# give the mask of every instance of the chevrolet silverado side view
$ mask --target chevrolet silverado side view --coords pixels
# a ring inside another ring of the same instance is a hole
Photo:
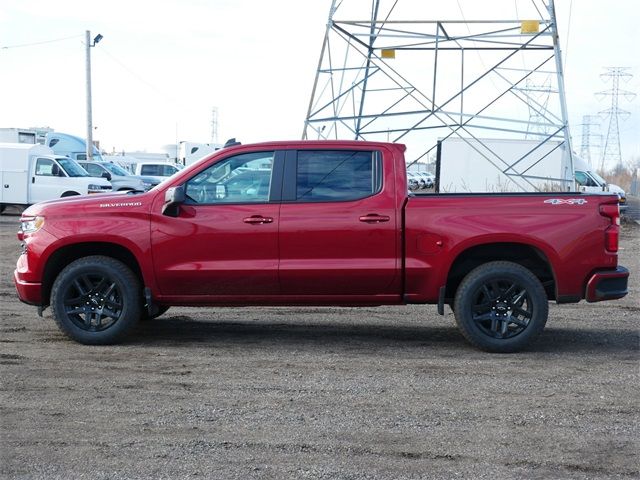
[[[558,303],[617,299],[626,295],[629,271],[618,265],[619,212],[616,195],[576,193],[408,194],[403,145],[355,141],[294,141],[230,146],[182,170],[151,191],[63,199],[35,204],[23,213],[18,237],[24,244],[14,275],[19,298],[41,311],[49,305],[57,325],[69,337],[84,344],[109,344],[121,340],[139,320],[156,317],[172,306],[322,305],[351,306],[406,304],[436,304],[441,315],[446,304],[453,309],[459,330],[472,345],[491,352],[514,352],[527,346],[545,328],[549,299]]]

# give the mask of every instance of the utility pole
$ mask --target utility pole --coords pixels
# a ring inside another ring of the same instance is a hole
[[[86,59],[86,100],[87,122],[86,151],[87,161],[93,161],[93,137],[92,133],[93,129],[92,118],[92,103],[91,80],[91,67],[90,48],[95,46],[103,37],[100,33],[93,39],[93,43],[91,43],[89,29],[85,33]]]

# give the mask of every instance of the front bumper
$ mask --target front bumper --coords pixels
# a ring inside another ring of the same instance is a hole
[[[18,296],[21,301],[30,305],[42,305],[42,284],[38,282],[37,283],[24,281],[20,278],[20,274],[17,269],[14,272],[14,281]]]
[[[619,266],[614,270],[606,270],[597,272],[592,275],[587,284],[585,298],[589,302],[595,302],[623,298],[628,292],[628,283],[629,271],[625,267]]]

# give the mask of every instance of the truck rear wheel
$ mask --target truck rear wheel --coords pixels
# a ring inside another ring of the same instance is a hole
[[[112,258],[104,256],[90,256],[76,260],[63,269],[54,282],[51,293],[51,304],[54,318],[61,331],[71,338],[83,344],[114,344],[126,335],[136,324],[140,317],[140,285],[138,279],[126,265]]]
[[[548,315],[548,300],[540,281],[527,269],[518,264],[502,261],[497,261],[484,264],[474,269],[464,278],[456,292],[454,306],[456,322],[464,337],[472,344],[485,351],[505,353],[518,351],[524,348],[544,329]]]

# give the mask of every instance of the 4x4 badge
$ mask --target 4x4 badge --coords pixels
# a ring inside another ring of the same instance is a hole
[[[571,205],[583,205],[588,203],[586,199],[559,199],[555,198],[557,199],[549,199],[544,201],[544,203],[546,203],[556,205],[566,204]]]

